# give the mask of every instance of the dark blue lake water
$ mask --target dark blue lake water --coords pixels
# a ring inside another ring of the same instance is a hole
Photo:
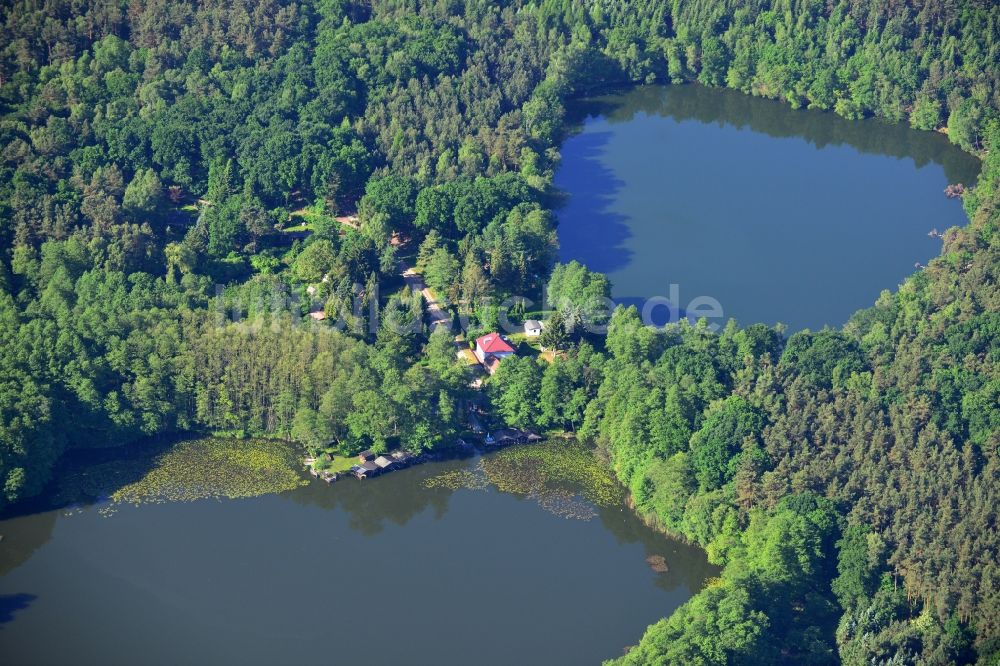
[[[928,237],[928,231],[967,223],[960,201],[946,198],[942,190],[951,182],[974,183],[980,162],[950,144],[945,136],[876,121],[851,122],[829,113],[798,111],[776,101],[753,98],[731,91],[692,86],[645,86],[627,92],[579,101],[571,110],[581,122],[581,131],[566,141],[554,184],[568,196],[559,214],[560,259],[564,262],[575,259],[611,277],[615,299],[640,304],[651,296],[669,297],[687,310],[697,297],[710,297],[720,303],[724,318],[735,317],[741,324],[782,322],[792,330],[843,324],[855,310],[872,305],[882,290],[891,288],[939,252],[940,241]],[[665,318],[666,307],[653,312],[656,322]]]

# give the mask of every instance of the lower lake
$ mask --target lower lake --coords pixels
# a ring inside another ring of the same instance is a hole
[[[946,198],[942,190],[950,183],[974,184],[980,162],[949,143],[945,136],[873,120],[848,121],[830,113],[790,109],[787,105],[727,90],[686,86],[648,86],[576,102],[569,110],[581,129],[564,143],[554,185],[567,195],[559,214],[560,261],[577,260],[611,278],[615,301],[639,304],[651,297],[668,298],[682,310],[691,310],[700,296],[717,300],[723,314],[714,324],[734,317],[742,324],[783,322],[789,331],[842,325],[854,311],[872,305],[883,289],[891,289],[940,251],[940,241],[927,233],[967,223],[960,201]],[[661,305],[651,316],[657,324],[666,320],[670,308]]]
[[[526,493],[502,492],[489,482],[442,484],[440,480],[475,478],[481,457],[421,465],[364,482],[349,478],[331,485],[314,480],[295,490],[245,499],[141,504],[75,504],[0,520],[0,653],[5,664],[267,664],[317,662],[352,664],[583,664],[619,655],[625,646],[637,642],[647,625],[667,615],[697,591],[715,571],[700,550],[667,539],[641,523],[621,502],[599,505],[563,492],[568,508]],[[664,557],[667,572],[648,563]]]

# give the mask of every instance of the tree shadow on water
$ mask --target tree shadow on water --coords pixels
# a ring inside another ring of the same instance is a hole
[[[709,563],[706,552],[697,546],[669,537],[647,524],[631,509],[611,506],[598,508],[599,518],[606,529],[614,535],[619,544],[641,543],[648,567],[652,568],[653,558],[658,558],[660,568],[654,569],[656,585],[667,592],[681,591],[677,605],[704,586],[706,580],[720,573],[720,568]]]
[[[460,456],[455,458],[431,462],[392,472],[377,478],[361,481],[350,478],[341,479],[331,486],[318,480],[287,495],[294,502],[324,509],[344,511],[349,516],[348,527],[364,535],[371,536],[380,533],[389,525],[403,526],[429,509],[436,520],[447,514],[450,497],[463,486],[457,476],[454,485],[426,482],[435,478],[469,470],[471,456]]]
[[[604,162],[602,158],[612,135],[610,131],[582,133],[567,140],[562,149],[562,164],[555,178],[555,186],[564,192],[563,203],[557,213],[559,222],[560,262],[577,260],[593,271],[611,273],[628,265],[634,254],[624,244],[632,235],[625,215],[613,211],[612,207],[624,184]]]
[[[15,593],[17,594],[0,595],[0,630],[2,630],[4,625],[14,620],[18,611],[22,611],[29,607],[31,603],[37,599],[37,595],[25,593]]]
[[[158,457],[169,450],[175,443],[194,437],[192,433],[177,433],[138,441],[114,447],[86,449],[74,449],[66,452],[60,460],[58,471],[40,494],[4,508],[0,513],[0,521],[29,516],[75,507],[85,507],[105,501],[118,490],[127,485],[141,480],[156,464]]]
[[[604,114],[611,123],[628,122],[640,114],[670,118],[678,122],[693,121],[700,123],[746,129],[775,138],[799,138],[819,148],[830,146],[848,146],[861,153],[912,160],[918,168],[932,163],[941,165],[949,182],[975,183],[980,169],[979,160],[952,144],[942,133],[917,131],[902,123],[887,122],[881,119],[848,120],[832,112],[813,109],[793,109],[782,101],[746,95],[739,91],[687,84],[666,86],[659,85],[641,86],[622,91],[611,99],[603,98],[573,111],[591,115]]]

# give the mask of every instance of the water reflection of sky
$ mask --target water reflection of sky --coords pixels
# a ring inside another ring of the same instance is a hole
[[[783,321],[792,329],[841,324],[857,309],[871,305],[882,289],[891,288],[937,252],[940,244],[927,237],[928,230],[966,223],[960,204],[943,196],[942,189],[949,182],[972,182],[978,171],[978,161],[950,145],[944,137],[875,121],[849,122],[831,114],[792,110],[779,103],[696,86],[639,88],[623,95],[582,103],[574,110],[583,120],[583,130],[565,143],[555,185],[569,194],[559,212],[561,260],[577,259],[612,278],[616,300],[639,304],[650,296],[668,296],[671,283],[678,286],[682,309],[699,295],[718,298],[726,314],[744,323]]]

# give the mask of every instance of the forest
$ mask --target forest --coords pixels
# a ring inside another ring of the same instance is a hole
[[[661,529],[701,545],[724,572],[670,617],[652,626],[621,663],[997,663],[1000,655],[1000,544],[996,530],[1000,466],[1000,304],[996,284],[1000,191],[1000,8],[987,0],[815,1],[658,0],[651,2],[324,0],[83,0],[18,0],[0,9],[0,506],[37,496],[59,472],[61,456],[73,449],[134,443],[173,433],[204,432],[288,438],[308,447],[333,442],[344,454],[397,442],[432,450],[455,438],[469,378],[454,359],[451,337],[422,328],[424,302],[401,285],[399,261],[412,261],[432,287],[469,316],[472,332],[494,329],[508,297],[540,298],[544,284],[553,304],[545,344],[563,352],[550,364],[523,357],[505,362],[486,388],[494,408],[510,425],[572,431],[604,452],[640,515]],[[733,323],[718,333],[683,323],[658,332],[644,327],[632,308],[603,314],[597,304],[611,289],[605,277],[577,264],[557,266],[552,176],[568,126],[565,101],[606,87],[651,82],[721,86],[855,119],[873,117],[947,133],[949,140],[984,160],[979,183],[963,199],[970,225],[946,231],[940,256],[838,330],[796,333]],[[585,334],[586,323],[608,324],[607,337]],[[307,316],[320,311],[347,324],[339,328]]]

